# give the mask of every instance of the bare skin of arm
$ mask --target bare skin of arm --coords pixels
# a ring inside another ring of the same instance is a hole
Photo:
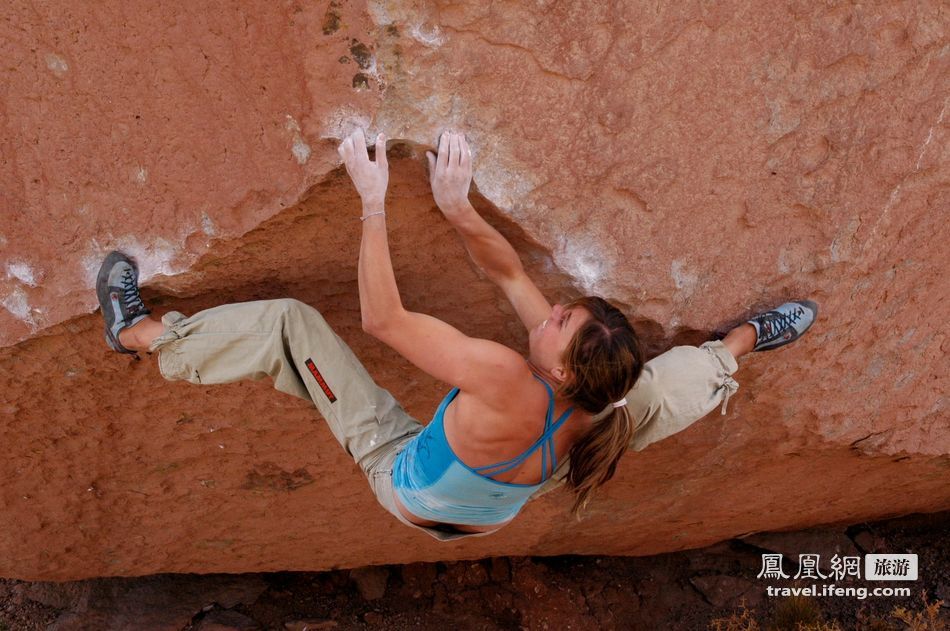
[[[362,236],[358,269],[358,278],[362,324],[366,331],[395,350],[412,363],[433,377],[458,387],[466,393],[474,395],[486,406],[499,405],[512,390],[512,374],[524,372],[523,360],[516,352],[498,343],[468,336],[447,323],[425,314],[408,311],[403,307],[392,266],[387,233],[384,201],[388,182],[388,165],[385,153],[385,139],[381,134],[376,143],[376,162],[369,161],[363,130],[358,130],[341,144],[340,153],[362,200]]]
[[[472,174],[471,151],[463,134],[444,132],[440,138],[438,155],[427,153],[431,183],[434,199],[445,217],[456,229],[472,259],[493,283],[499,286],[515,309],[524,326],[530,330],[549,317],[552,307],[528,276],[516,252],[507,240],[481,217],[469,202],[468,197]],[[457,162],[449,159],[455,155],[459,156]]]

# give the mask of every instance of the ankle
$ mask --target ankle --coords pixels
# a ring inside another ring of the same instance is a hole
[[[747,323],[743,323],[730,331],[723,340],[723,343],[733,356],[737,359],[753,350],[757,340],[757,335],[754,325]]]
[[[138,325],[133,325],[132,327],[128,327],[120,331],[118,335],[119,343],[127,349],[137,351],[141,350],[136,332],[132,330]]]
[[[122,345],[130,350],[139,351],[147,351],[151,343],[162,332],[162,324],[156,320],[150,317],[146,317],[133,325],[121,330],[118,335],[119,341]]]

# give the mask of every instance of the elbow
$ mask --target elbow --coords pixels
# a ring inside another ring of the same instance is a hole
[[[495,284],[502,287],[515,283],[525,276],[526,272],[519,261],[503,269],[494,271],[492,274],[488,274],[490,280]]]
[[[361,317],[362,330],[366,333],[374,337],[379,337],[379,332],[383,328],[379,318],[375,318],[368,315],[364,312]]]
[[[385,341],[394,326],[394,317],[383,314],[375,313],[371,313],[364,310],[361,315],[361,320],[362,330],[366,333],[381,341]]]

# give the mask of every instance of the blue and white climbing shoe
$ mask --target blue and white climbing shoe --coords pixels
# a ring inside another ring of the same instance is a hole
[[[818,307],[816,303],[808,300],[801,300],[786,303],[774,309],[756,316],[748,321],[756,330],[757,338],[753,351],[765,351],[775,349],[795,341],[812,325],[817,315]]]
[[[114,251],[108,254],[100,268],[97,280],[97,293],[102,314],[105,321],[105,340],[112,350],[122,353],[137,355],[136,351],[125,348],[119,341],[119,334],[122,330],[139,322],[150,314],[140,297],[138,285],[138,268],[132,260],[120,252]]]

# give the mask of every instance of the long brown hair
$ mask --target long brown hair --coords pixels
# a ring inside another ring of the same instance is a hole
[[[631,325],[623,313],[606,301],[598,297],[583,297],[572,302],[564,308],[579,306],[588,310],[592,316],[577,332],[565,352],[563,360],[569,376],[560,386],[559,393],[584,411],[596,415],[626,396],[640,375],[644,362],[640,343]],[[570,449],[570,467],[567,479],[575,497],[572,513],[578,518],[590,500],[594,491],[614,476],[618,462],[630,443],[633,433],[633,422],[626,407],[609,408],[609,413],[597,421]]]

